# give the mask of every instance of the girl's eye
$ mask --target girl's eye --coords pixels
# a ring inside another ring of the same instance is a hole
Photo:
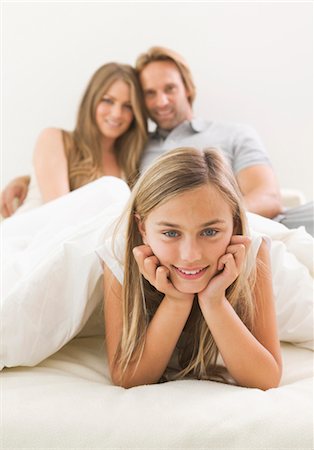
[[[211,237],[216,235],[217,234],[217,230],[211,229],[212,228],[208,229],[207,229],[202,232],[202,235]]]
[[[172,231],[167,231],[163,233],[166,236],[170,238],[174,238],[178,236],[178,232],[171,230]]]
[[[125,108],[128,110],[132,111],[133,109],[131,104],[127,104],[123,105],[124,107]]]

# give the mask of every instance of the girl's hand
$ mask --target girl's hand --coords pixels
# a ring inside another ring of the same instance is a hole
[[[185,294],[177,290],[172,283],[169,277],[169,270],[165,266],[161,266],[159,260],[154,254],[150,246],[146,245],[141,245],[134,248],[133,253],[135,259],[138,265],[140,272],[149,283],[170,299],[178,301],[186,300],[193,301],[194,295],[192,294]]]
[[[233,235],[227,248],[226,253],[219,258],[217,268],[218,272],[209,282],[206,288],[201,292],[198,295],[199,302],[205,304],[209,302],[221,302],[225,297],[225,291],[237,278],[244,267],[247,251],[252,240],[247,236],[237,235]]]

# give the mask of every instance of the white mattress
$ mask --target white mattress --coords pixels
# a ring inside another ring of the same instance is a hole
[[[313,449],[313,351],[282,343],[284,366],[282,382],[279,388],[263,391],[232,386],[214,382],[190,380],[177,381],[156,385],[138,387],[127,390],[112,385],[110,379],[105,357],[103,337],[77,337],[55,354],[34,367],[21,367],[5,369],[1,372],[2,408],[2,449],[154,449]]]

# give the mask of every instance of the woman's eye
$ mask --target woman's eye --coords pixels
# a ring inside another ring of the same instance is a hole
[[[125,104],[124,107],[125,108],[128,110],[132,111],[133,109],[131,104]]]
[[[173,238],[178,236],[178,233],[176,231],[170,230],[172,231],[167,231],[163,233],[164,235],[168,237]]]
[[[108,104],[113,104],[113,101],[109,98],[103,98],[101,101]]]
[[[215,236],[217,234],[217,230],[211,229],[207,229],[205,230],[201,233],[205,236]]]

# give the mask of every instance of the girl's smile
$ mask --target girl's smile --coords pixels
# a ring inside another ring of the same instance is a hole
[[[138,224],[144,243],[150,246],[154,254],[158,259],[161,265],[169,269],[169,278],[177,289],[184,293],[196,293],[201,292],[218,272],[218,260],[225,252],[233,233],[233,220],[231,208],[220,193],[209,183],[176,196],[152,210],[148,215],[145,221]]]
[[[176,271],[178,275],[182,277],[183,279],[187,279],[192,280],[197,279],[203,276],[208,267],[192,269],[192,268],[187,269],[183,268],[175,267],[177,266],[172,266]]]

